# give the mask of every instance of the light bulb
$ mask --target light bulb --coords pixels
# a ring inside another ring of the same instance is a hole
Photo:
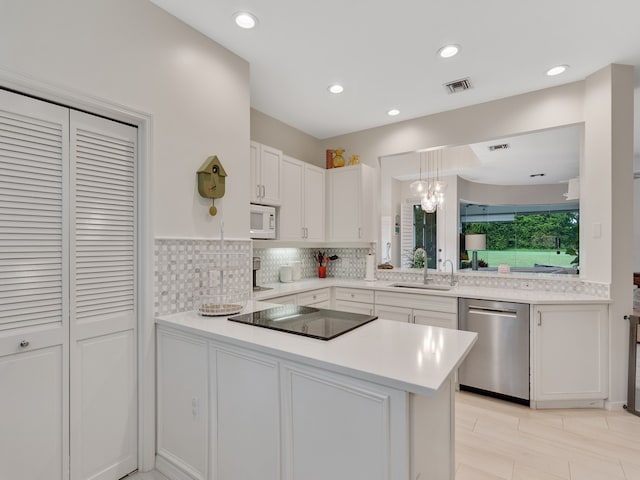
[[[413,182],[410,185],[410,190],[412,194],[412,195],[417,196],[424,195],[428,190],[428,183],[422,180],[418,180]]]

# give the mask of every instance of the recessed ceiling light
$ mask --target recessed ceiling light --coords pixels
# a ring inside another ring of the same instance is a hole
[[[438,55],[442,58],[450,58],[458,54],[460,50],[460,46],[458,45],[452,44],[450,45],[446,45],[439,49],[438,51]]]
[[[387,115],[392,116],[396,116],[400,114],[400,111],[397,109],[392,109],[387,112]]]
[[[336,94],[342,93],[344,91],[344,87],[342,85],[338,84],[333,84],[328,87],[329,92]]]
[[[236,12],[234,16],[235,23],[240,27],[244,29],[250,29],[254,28],[257,24],[257,18],[252,14],[248,12]]]
[[[549,76],[555,76],[563,73],[568,69],[568,65],[559,65],[553,67],[548,70],[547,69],[546,75]]]

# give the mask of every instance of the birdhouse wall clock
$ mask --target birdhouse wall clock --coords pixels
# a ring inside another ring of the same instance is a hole
[[[214,155],[207,158],[197,172],[198,187],[198,191],[201,197],[214,199],[223,197],[225,193],[225,179],[227,174],[217,156]],[[217,209],[213,204],[209,209],[210,216],[215,216],[217,213]]]

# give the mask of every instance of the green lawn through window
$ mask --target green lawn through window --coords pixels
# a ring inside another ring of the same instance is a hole
[[[500,264],[507,264],[513,267],[531,267],[535,264],[565,267],[571,268],[575,266],[570,263],[574,257],[565,253],[562,249],[558,255],[558,250],[520,250],[515,249],[511,250],[487,250],[478,252],[478,258],[487,262],[489,267],[496,267]]]

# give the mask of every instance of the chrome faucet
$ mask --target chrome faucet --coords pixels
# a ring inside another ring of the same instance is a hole
[[[452,288],[455,284],[454,275],[454,267],[453,263],[450,259],[446,259],[444,262],[444,267],[446,271],[446,267],[447,263],[450,263],[451,267],[451,271],[450,286],[452,286]]]

